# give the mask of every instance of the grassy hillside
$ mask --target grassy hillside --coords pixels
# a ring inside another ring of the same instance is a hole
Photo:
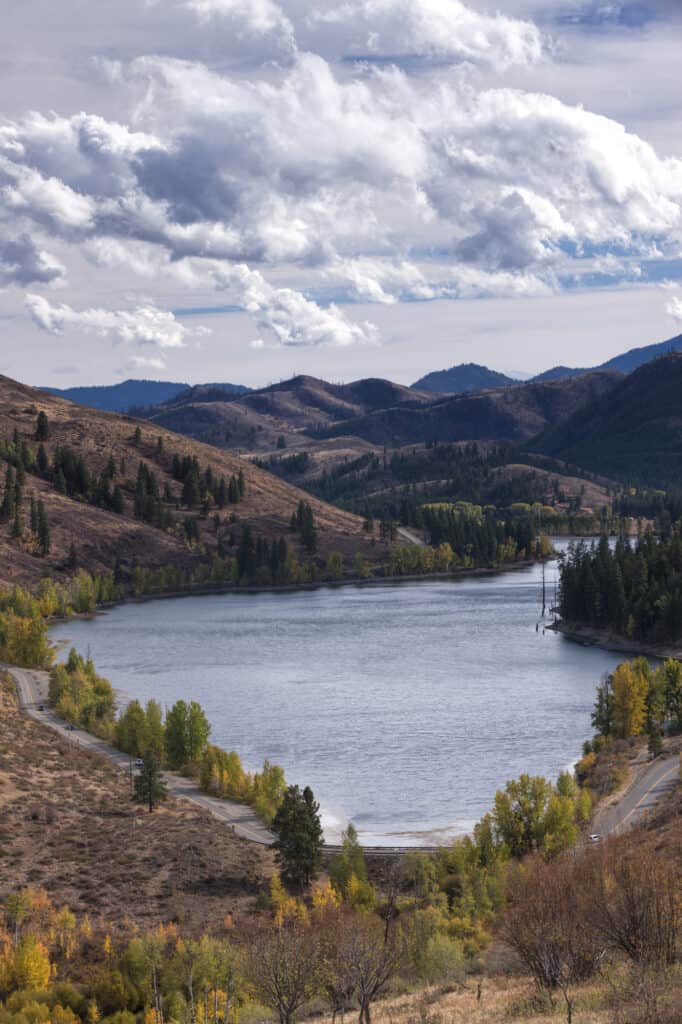
[[[122,573],[129,574],[134,566],[153,567],[170,564],[189,567],[209,561],[220,548],[238,544],[243,528],[248,525],[254,535],[273,540],[284,536],[293,551],[302,554],[298,538],[290,532],[290,519],[300,500],[309,497],[282,480],[232,455],[173,433],[152,423],[81,407],[0,376],[0,455],[6,460],[0,464],[0,501],[5,496],[7,471],[23,449],[29,467],[21,491],[19,514],[20,537],[15,536],[14,514],[0,524],[0,582],[33,584],[46,574],[62,575],[73,569],[67,563],[74,547],[78,565],[97,573],[113,568],[118,559]],[[359,519],[314,499],[310,499],[318,535],[316,558],[322,559],[333,549],[349,556],[359,550],[373,560],[380,556],[381,544],[372,547]],[[244,493],[240,501],[219,508],[213,498],[189,508],[183,498],[183,484],[173,474],[173,456],[183,460],[195,458],[202,475],[209,469],[215,482],[243,475]],[[87,499],[81,492],[65,493],[53,471],[59,449],[81,459],[96,491],[108,473],[108,497]],[[146,519],[134,514],[140,463],[153,473],[159,494],[157,506]],[[41,558],[31,526],[31,499],[43,502],[50,533],[50,552]],[[46,414],[50,430],[43,446],[48,464],[42,473],[37,466],[39,443],[35,438],[38,413]],[[113,509],[112,494],[119,487],[121,510]],[[190,537],[185,525],[191,519]]]
[[[395,406],[318,430],[318,437],[353,435],[374,443],[396,446],[432,441],[491,440],[519,443],[527,440],[553,424],[565,421],[587,401],[606,394],[619,378],[610,373],[596,373],[579,378],[545,384],[527,383],[473,394],[449,397],[421,407]]]

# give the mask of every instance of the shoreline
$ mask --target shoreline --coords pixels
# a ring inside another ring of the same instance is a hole
[[[618,653],[639,655],[664,660],[670,658],[677,660],[682,660],[682,644],[677,646],[669,644],[654,644],[644,643],[610,633],[606,630],[558,621],[547,625],[545,628],[560,634],[567,638],[584,646],[595,646],[601,649]]]
[[[323,580],[306,583],[256,586],[212,585],[189,585],[185,588],[146,593],[138,595],[128,594],[115,601],[100,603],[92,612],[80,612],[65,616],[56,616],[48,620],[49,626],[56,625],[79,619],[85,620],[94,618],[118,607],[130,604],[142,604],[158,600],[167,600],[198,596],[281,594],[316,591],[325,588],[365,587],[445,580],[453,580],[489,576],[514,571],[520,571],[531,568],[539,562],[534,559],[525,559],[495,567],[481,567],[430,573],[362,578],[347,578],[339,580]]]

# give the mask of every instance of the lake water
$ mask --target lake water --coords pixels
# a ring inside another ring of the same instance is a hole
[[[283,766],[289,781],[311,785],[322,808],[327,838],[333,840],[351,819],[366,844],[426,845],[467,831],[490,808],[496,789],[524,771],[553,778],[579,757],[583,740],[591,734],[590,714],[598,681],[622,659],[615,654],[581,646],[536,626],[541,612],[541,569],[537,567],[484,577],[363,587],[326,588],[288,594],[238,594],[180,598],[119,607],[96,619],[66,622],[53,628],[51,636],[93,656],[97,669],[125,696],[171,704],[179,698],[199,700],[213,725],[213,742],[239,752],[247,768],[259,768],[265,757]],[[546,575],[552,591],[556,566],[549,565]]]

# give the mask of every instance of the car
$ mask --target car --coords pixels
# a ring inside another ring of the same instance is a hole
[[[69,723],[68,725],[67,723],[67,731],[75,731],[75,727],[73,724]]]
[[[138,757],[139,758],[136,758],[134,762],[134,766],[137,768],[141,768],[145,765],[143,759]]]
[[[601,841],[601,835],[597,834],[591,834],[588,838],[590,843],[597,843]]]
[[[44,712],[45,710],[45,708],[43,704],[38,705],[38,709],[40,712]]]

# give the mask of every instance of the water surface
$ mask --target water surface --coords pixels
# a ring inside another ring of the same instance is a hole
[[[352,819],[366,844],[429,844],[466,831],[490,808],[496,789],[523,771],[552,778],[578,758],[583,740],[590,735],[590,714],[598,681],[621,660],[616,654],[580,646],[536,625],[541,611],[541,570],[536,568],[484,577],[368,587],[325,588],[299,593],[190,597],[123,606],[95,619],[56,625],[51,635],[91,654],[97,667],[124,695],[171,704],[179,698],[199,700],[213,724],[213,742],[239,752],[247,768],[258,768],[265,757],[284,766],[288,780],[311,785],[320,802],[328,839]],[[552,589],[555,572],[551,565],[546,573]]]

